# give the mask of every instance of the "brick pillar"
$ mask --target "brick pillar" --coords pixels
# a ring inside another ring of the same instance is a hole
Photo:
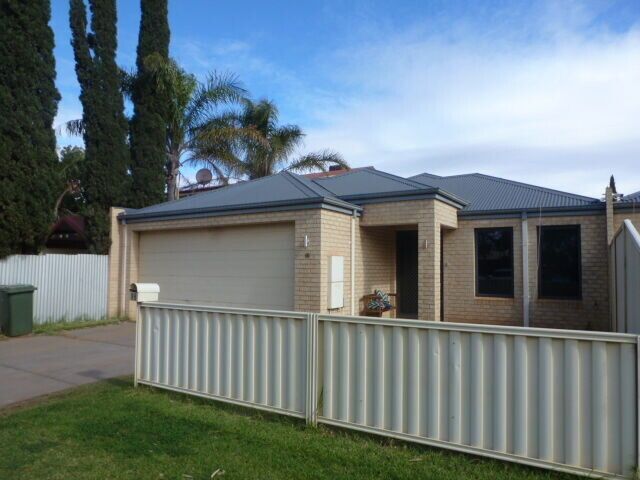
[[[605,192],[606,206],[606,221],[607,241],[607,245],[610,245],[613,239],[615,233],[614,228],[614,211],[613,202],[614,204],[613,193],[611,187],[607,187]]]
[[[107,315],[112,317],[124,314],[121,311],[121,281],[123,280],[122,263],[122,257],[123,227],[118,222],[117,217],[120,213],[124,212],[124,208],[112,207],[110,210],[110,235],[111,243],[109,251],[108,274]]]
[[[440,321],[440,226],[435,222],[433,210],[430,209],[418,225],[418,289],[419,293],[418,306],[418,318],[423,320],[436,321]]]

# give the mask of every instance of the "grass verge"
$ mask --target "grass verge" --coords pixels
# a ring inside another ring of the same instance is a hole
[[[95,320],[76,320],[51,323],[46,323],[33,326],[33,334],[53,334],[57,332],[70,330],[115,324],[128,320],[123,318],[115,317],[110,317],[105,319]]]
[[[133,389],[130,380],[118,379],[79,388],[35,405],[0,411],[0,479],[42,478],[53,479],[216,479],[224,469],[224,479],[287,479],[294,478],[317,479],[414,479],[524,479],[531,480],[554,479],[572,479],[576,477],[434,449],[323,427],[313,428],[305,426],[301,421],[144,387]]]

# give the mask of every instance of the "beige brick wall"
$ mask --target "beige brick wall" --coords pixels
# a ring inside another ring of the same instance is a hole
[[[530,217],[528,221],[529,245],[529,273],[530,325],[536,327],[583,329],[608,329],[608,262],[605,214],[565,217]],[[459,220],[459,228],[445,233],[444,242],[445,274],[445,321],[515,325],[523,325],[522,243],[520,219]],[[538,282],[537,225],[581,225],[582,273],[582,300],[571,300],[544,299],[538,297]],[[475,249],[474,228],[510,226],[514,229],[514,298],[488,298],[475,296]]]
[[[609,313],[608,252],[605,214],[570,217],[542,217],[542,219],[529,218],[529,267],[531,310],[531,326],[558,328],[608,330],[609,326]],[[537,228],[538,224],[547,225],[581,225],[582,280],[582,300],[538,299],[538,268]]]
[[[373,293],[376,288],[391,293],[396,292],[395,268],[395,235],[396,229],[392,227],[363,227],[359,226],[356,230],[356,257],[355,261],[356,287],[356,314],[363,314],[364,307],[363,296]],[[383,316],[394,316],[394,312],[386,312]]]
[[[615,210],[614,217],[614,234],[619,229],[625,219],[630,219],[638,231],[640,231],[640,204],[634,213],[633,209]]]
[[[327,210],[321,210],[321,237],[320,288],[320,305],[318,310],[313,310],[324,313],[351,315],[351,224],[354,218],[348,215]],[[329,279],[329,265],[331,256],[342,256],[344,260],[344,304],[343,308],[328,310]],[[309,283],[305,282],[299,288],[306,289]]]
[[[119,314],[122,295],[120,282],[122,265],[121,253],[123,246],[122,226],[117,222],[117,215],[123,212],[124,208],[112,207],[110,210],[110,228],[112,241],[110,247],[109,253],[108,274],[108,287],[107,299],[108,297],[107,312],[108,316],[116,316]]]
[[[522,260],[521,237],[521,221],[517,219],[504,219],[500,220],[459,220],[458,229],[446,231],[443,238],[444,250],[444,311],[445,321],[468,323],[487,323],[503,325],[522,325]],[[513,227],[514,261],[514,298],[480,297],[476,296],[475,275],[475,229],[488,227]]]

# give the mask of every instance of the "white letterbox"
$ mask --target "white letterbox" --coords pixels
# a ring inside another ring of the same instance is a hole
[[[139,302],[149,302],[158,301],[158,299],[160,288],[158,284],[154,283],[132,283],[130,287],[131,300]]]

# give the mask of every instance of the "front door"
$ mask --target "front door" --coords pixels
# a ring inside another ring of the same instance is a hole
[[[397,309],[398,317],[417,317],[418,311],[418,232],[414,230],[396,231],[396,268],[397,302],[398,302]]]

